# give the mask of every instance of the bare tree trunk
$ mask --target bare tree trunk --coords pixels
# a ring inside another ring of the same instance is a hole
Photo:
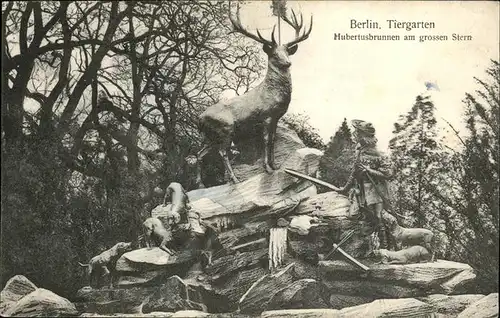
[[[40,115],[40,124],[39,128],[41,136],[48,136],[53,134],[53,124],[52,120],[53,112],[53,108],[56,101],[69,81],[68,74],[72,50],[71,46],[68,45],[63,48],[63,55],[61,59],[61,63],[58,76],[58,81],[44,102],[41,106]],[[64,43],[69,43],[71,40],[71,32],[68,23],[67,16],[67,8],[69,4],[68,2],[61,2],[61,22],[63,34],[63,39]]]
[[[132,80],[133,93],[131,107],[131,119],[129,129],[127,133],[127,136],[133,146],[138,146],[138,134],[140,125],[139,123],[141,100],[141,90],[142,72],[139,68],[137,58],[137,47],[135,41],[130,41],[130,55]],[[130,173],[133,174],[137,173],[139,166],[139,159],[138,152],[136,147],[127,147],[128,167]],[[129,15],[129,35],[131,39],[135,37],[132,9]]]
[[[100,45],[98,49],[93,56],[91,61],[78,81],[75,86],[62,113],[59,125],[59,137],[62,138],[67,131],[79,101],[83,93],[97,73],[100,68],[103,59],[111,47],[105,43],[111,43],[117,28],[126,14],[133,9],[129,6],[123,11],[118,13],[119,2],[112,2],[111,7],[110,20],[103,38],[103,45]]]
[[[137,47],[135,41],[130,41],[130,53],[129,55],[131,63],[132,83],[133,91],[131,107],[131,112],[130,125],[127,134],[127,138],[132,145],[127,147],[127,159],[129,176],[137,180],[141,178],[139,171],[140,162],[137,148],[138,144],[138,135],[140,126],[139,121],[140,116],[141,96],[142,69],[139,68],[137,56]],[[132,219],[133,217],[131,233],[134,238],[138,237],[140,226],[140,209],[142,208],[142,204],[140,204],[140,193],[135,193],[135,198],[136,206],[132,208]],[[129,37],[134,38],[135,36],[132,10],[130,10],[129,17]],[[145,47],[143,54],[147,54]]]

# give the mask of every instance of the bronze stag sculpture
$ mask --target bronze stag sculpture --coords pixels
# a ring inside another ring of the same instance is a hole
[[[293,11],[291,18],[285,16],[281,17],[295,30],[295,39],[281,46],[276,42],[273,29],[271,41],[264,39],[258,30],[256,35],[246,30],[241,24],[238,7],[236,19],[230,13],[229,17],[235,31],[263,44],[263,49],[268,57],[268,66],[267,73],[263,82],[245,94],[226,101],[222,101],[206,109],[200,116],[200,129],[205,138],[204,147],[197,153],[197,184],[202,188],[201,169],[201,160],[211,150],[217,150],[222,159],[231,179],[235,183],[239,182],[234,173],[229,160],[227,152],[233,140],[239,140],[254,129],[254,127],[262,125],[263,129],[264,151],[264,167],[268,173],[272,173],[276,168],[274,164],[274,144],[277,125],[280,118],[287,112],[291,98],[292,88],[290,70],[291,63],[289,57],[296,52],[298,43],[306,40],[311,32],[313,21],[311,16],[310,26],[300,34],[303,26],[302,13],[299,20]]]

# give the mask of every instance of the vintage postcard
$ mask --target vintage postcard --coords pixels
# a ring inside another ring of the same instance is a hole
[[[292,0],[228,1],[6,1],[2,2],[2,114],[1,275],[0,312],[1,316],[282,317],[497,317],[499,252],[500,3],[491,1],[304,1]]]

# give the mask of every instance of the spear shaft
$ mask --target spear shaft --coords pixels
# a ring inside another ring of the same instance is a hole
[[[285,172],[296,177],[297,177],[311,181],[315,183],[326,187],[334,191],[338,192],[342,192],[341,189],[331,184],[316,178],[307,175],[290,169],[284,169]]]

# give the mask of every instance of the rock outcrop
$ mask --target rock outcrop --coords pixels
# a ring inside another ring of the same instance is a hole
[[[106,314],[118,313],[117,312],[130,314],[134,313],[136,314],[141,312],[141,306],[144,300],[146,299],[158,289],[154,286],[148,287],[135,287],[110,289],[106,288],[102,289],[83,288],[78,291],[75,301],[76,301],[75,305],[80,312]]]
[[[342,317],[339,310],[333,309],[291,309],[287,310],[276,310],[266,311],[262,313],[261,317],[264,318],[333,318]]]
[[[370,303],[352,307],[345,308],[341,310],[331,309],[312,309],[286,310],[266,311],[260,317],[286,318],[298,317],[319,318],[330,318],[340,317],[344,318],[367,317],[432,317],[435,313],[433,307],[425,303],[412,298],[404,298],[400,299],[386,299],[376,300]]]
[[[144,248],[123,254],[115,265],[119,275],[116,289],[91,290],[83,288],[78,295],[78,308],[82,311],[103,314],[119,313],[146,317],[313,317],[433,317],[438,315],[453,317],[459,314],[465,317],[473,317],[482,310],[494,314],[495,295],[486,296],[465,294],[474,282],[476,274],[469,265],[441,260],[435,262],[400,265],[377,264],[368,257],[373,250],[373,226],[365,215],[352,207],[349,197],[333,192],[318,194],[315,185],[287,174],[283,169],[287,168],[315,177],[322,152],[305,146],[294,132],[279,126],[275,150],[276,164],[281,168],[270,175],[263,170],[261,148],[253,136],[237,143],[242,155],[235,159],[233,167],[240,182],[191,191],[187,193],[192,210],[198,214],[208,228],[215,230],[220,248],[209,251],[182,248],[173,256],[157,248]],[[153,216],[162,218],[170,208],[161,206],[153,210]],[[331,254],[332,248],[341,241],[341,250]]]
[[[430,317],[435,314],[435,309],[430,305],[413,298],[402,298],[400,299],[378,299],[370,303],[346,308],[340,310],[341,316],[347,318],[352,318],[364,316],[368,313],[370,317],[417,317]]]
[[[7,309],[13,305],[22,298],[37,289],[35,285],[24,276],[20,275],[17,275],[8,280],[4,288],[0,294],[0,315],[3,315]]]
[[[134,287],[125,287],[113,289],[90,289],[82,288],[77,295],[78,302],[77,304],[80,311],[89,312],[94,312],[102,314],[109,314],[117,312],[128,313],[174,312],[181,310],[195,310],[207,312],[209,309],[214,310],[211,305],[214,296],[212,290],[194,277],[186,280],[174,275],[162,280],[156,281],[154,285]]]
[[[492,293],[482,298],[468,306],[468,307],[457,316],[457,318],[491,318],[499,316],[499,312],[498,293]]]
[[[239,311],[243,313],[260,313],[265,309],[272,298],[276,293],[290,285],[293,280],[293,268],[294,264],[292,263],[287,266],[283,269],[275,273],[267,274],[258,279],[247,291],[241,298],[239,302]]]
[[[118,313],[107,315],[92,313],[85,313],[80,316],[85,317],[199,317],[222,318],[247,318],[254,317],[305,318],[366,317],[438,317],[442,318],[461,317],[476,317],[480,318],[493,317],[498,317],[498,294],[491,294],[487,296],[471,294],[449,296],[440,294],[435,294],[420,299],[410,298],[388,299],[379,299],[360,305],[347,307],[342,309],[322,308],[292,309],[282,309],[272,310],[268,309],[260,314],[228,313],[209,313],[197,310],[182,310],[174,312],[157,312],[128,314]],[[297,295],[295,287],[310,285],[309,283],[298,283],[290,286],[287,290],[292,292],[291,294]],[[455,312],[471,301],[473,302],[461,313]]]
[[[244,181],[252,177],[261,173],[266,173],[263,164],[263,144],[262,133],[260,133],[260,127],[256,127],[255,133],[248,138],[237,141],[236,145],[240,152],[240,154],[235,160],[233,167],[235,174],[240,181]],[[295,163],[296,158],[302,158],[308,153],[312,154],[316,157],[322,153],[315,149],[309,148],[301,153],[296,152],[301,149],[306,149],[306,147],[296,133],[285,125],[279,124],[276,131],[274,152],[275,158],[275,165],[281,169]],[[315,157],[313,162],[305,161],[305,164],[311,166],[311,173],[320,164]]]
[[[172,276],[161,286],[143,302],[141,307],[143,313],[158,312],[172,312],[180,310],[197,310],[205,312],[207,311],[207,307],[203,303],[203,297],[198,290],[185,283],[182,279],[177,276]]]
[[[296,170],[314,177],[318,169],[322,152],[316,149],[306,147],[298,137],[296,133],[283,126],[278,126],[275,144],[275,163],[280,169],[271,174],[264,171],[261,159],[260,148],[254,139],[239,142],[243,158],[233,166],[236,175],[241,181],[237,184],[226,184],[210,188],[190,191],[188,195],[193,209],[198,212],[203,219],[217,225],[224,225],[228,227],[238,227],[251,221],[267,220],[290,208],[294,207],[301,201],[317,193],[314,185],[309,182],[303,181],[293,177],[284,172],[285,168]]]
[[[472,304],[481,299],[484,298],[484,295],[478,294],[451,295],[438,294],[434,294],[425,297],[417,298],[420,300],[434,307],[438,314],[443,315],[443,318],[450,317],[455,317],[467,307]]]
[[[324,295],[327,294],[325,286],[320,282],[313,279],[302,279],[296,281],[280,290],[272,296],[268,303],[267,302],[266,310],[293,309],[327,308],[329,308],[329,300],[324,298]]]
[[[67,299],[60,296],[48,290],[42,288],[38,288],[30,281],[25,277],[21,275],[16,275],[9,280],[0,294],[0,314],[5,317],[48,316],[76,316],[78,313],[74,304]]]
[[[333,261],[319,261],[319,269],[324,283],[333,293],[339,294],[383,298],[408,297],[415,297],[428,295],[436,293],[449,294],[463,292],[463,288],[474,280],[475,274],[472,268],[466,264],[440,260],[435,262],[399,265],[374,264],[365,260],[370,269],[368,273],[362,273],[348,262],[341,260]]]

